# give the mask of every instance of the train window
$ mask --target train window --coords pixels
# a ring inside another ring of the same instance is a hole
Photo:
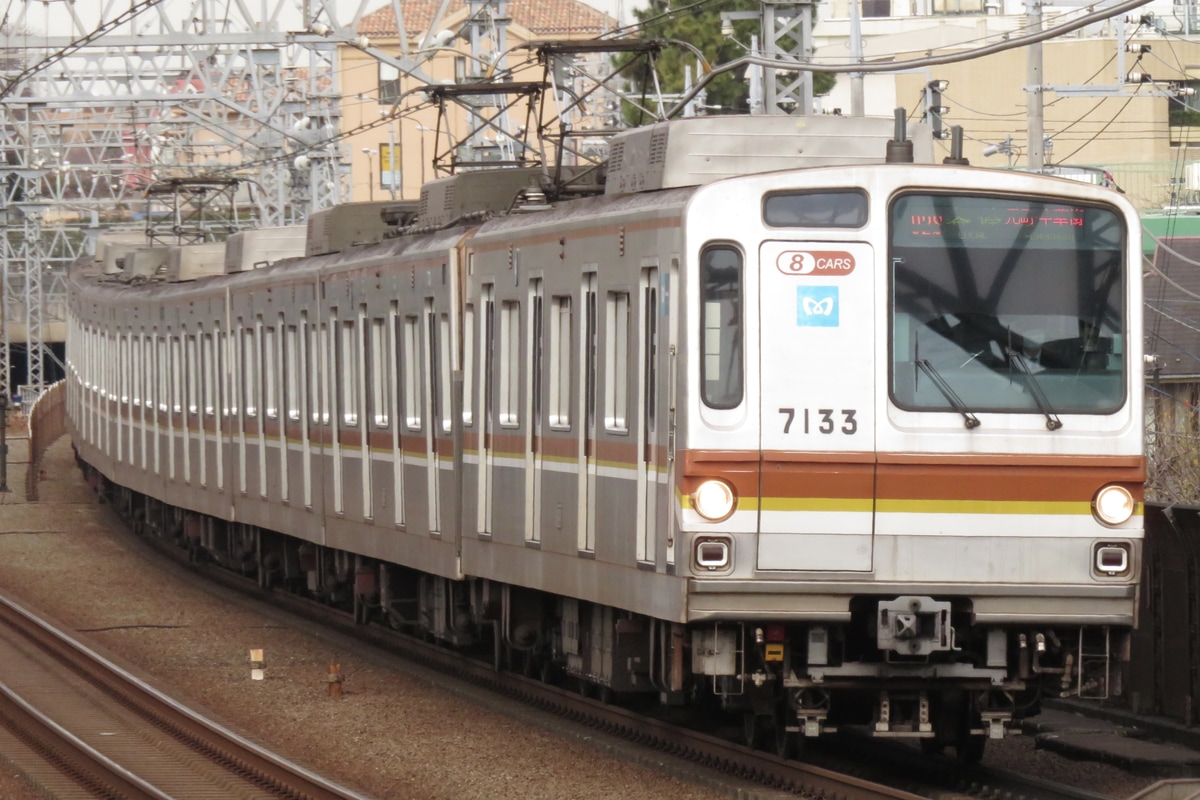
[[[232,365],[228,360],[228,334],[215,326],[214,331],[214,342],[215,350],[214,367],[220,380],[219,391],[215,399],[221,406],[221,416],[228,417],[233,413],[231,406],[234,401]]]
[[[866,193],[859,190],[837,190],[797,191],[768,194],[764,200],[763,215],[766,224],[773,227],[840,228],[862,228],[868,221],[868,199]]]
[[[544,311],[543,282],[541,278],[530,280],[530,320],[531,334],[528,348],[530,352],[529,393],[530,416],[532,433],[534,437],[540,436],[540,428],[542,420],[542,390],[544,383],[544,356],[545,352],[543,336],[545,327]],[[536,449],[538,445],[536,440],[533,445]]]
[[[743,356],[742,303],[743,259],[740,250],[728,245],[715,245],[703,249],[700,259],[701,341],[701,393],[706,406],[717,409],[730,409],[739,405],[743,398]]]
[[[130,401],[132,406],[140,406],[143,388],[141,384],[142,376],[141,358],[142,354],[142,339],[140,335],[136,335],[131,338],[130,345],[130,358],[131,396]]]
[[[440,390],[436,393],[440,407],[440,414],[442,421],[442,430],[447,433],[451,431],[453,421],[451,411],[452,404],[448,398],[451,392],[452,380],[451,337],[449,315],[444,313],[439,316],[439,325],[437,342],[439,351],[438,355],[440,378]]]
[[[278,419],[277,386],[277,370],[276,333],[275,328],[270,326],[262,328],[262,338],[261,373],[263,384],[263,412],[265,417],[271,419]]]
[[[187,410],[190,415],[199,415],[199,382],[198,377],[199,361],[197,335],[191,334],[186,337],[186,388],[185,392],[186,396]]]
[[[418,431],[421,427],[420,383],[421,357],[419,318],[414,315],[407,315],[404,320],[404,396],[406,415],[406,423],[409,429]]]
[[[389,411],[391,404],[390,392],[391,382],[386,376],[386,366],[389,362],[386,351],[385,320],[381,318],[372,318],[370,326],[370,337],[368,347],[368,358],[369,370],[366,379],[371,391],[371,411],[374,425],[380,428],[386,428],[389,424]]]
[[[201,347],[203,360],[202,401],[204,415],[211,416],[215,415],[215,397],[217,376],[216,367],[216,353],[214,347],[214,338],[212,333],[204,333]]]
[[[164,393],[164,386],[161,368],[164,358],[166,343],[158,337],[158,331],[152,331],[147,338],[147,378],[146,403],[153,409],[160,411],[166,411]]]
[[[630,296],[628,292],[609,293],[606,304],[605,367],[605,425],[607,430],[614,432],[628,432],[628,399]]]
[[[325,371],[322,356],[321,344],[324,340],[325,323],[318,324],[314,323],[308,329],[308,344],[305,354],[305,367],[308,378],[308,406],[312,425],[322,425],[328,423],[328,417],[325,411],[321,392],[322,388],[321,379]]]
[[[130,398],[129,391],[130,370],[126,368],[122,368],[120,378],[120,400],[123,404],[128,403]],[[127,365],[129,360],[129,340],[127,334],[123,333],[119,335],[119,357],[121,365]]]
[[[359,402],[358,389],[360,384],[359,357],[360,352],[356,344],[355,320],[344,320],[341,325],[341,335],[338,353],[338,362],[335,366],[335,373],[342,377],[339,382],[341,390],[340,403],[343,422],[349,426],[356,426],[358,422],[358,406]]]
[[[159,413],[166,413],[169,409],[169,376],[167,368],[168,361],[167,340],[162,336],[158,336],[156,331],[157,356],[155,365],[157,405]]]
[[[181,338],[173,335],[170,339],[170,361],[171,381],[170,385],[171,409],[176,414],[182,413],[184,401],[183,392],[183,364]]]
[[[645,341],[643,352],[643,415],[647,440],[656,429],[656,419],[658,376],[658,319],[659,315],[658,284],[658,269],[645,270],[643,276],[643,334]]]
[[[596,275],[585,273],[583,294],[585,319],[584,342],[584,378],[583,383],[585,396],[584,419],[586,443],[590,453],[590,443],[595,431],[598,347],[597,340],[598,333]]]
[[[282,342],[283,350],[284,377],[283,382],[284,395],[283,400],[287,419],[291,421],[298,421],[301,417],[301,412],[299,406],[299,388],[298,383],[301,373],[299,369],[299,334],[297,326],[293,325],[284,326],[285,334]]]
[[[520,303],[516,301],[506,301],[501,304],[500,325],[500,344],[499,423],[506,427],[515,427],[519,426],[520,366]]]
[[[255,344],[255,329],[247,328],[242,330],[242,352],[241,375],[243,415],[247,417],[254,417],[258,415],[257,397],[256,393],[258,369]]]
[[[892,362],[890,380],[893,399],[900,407],[915,410],[1041,414],[1053,425],[1059,413],[1109,413],[1123,406],[1125,395],[1125,364],[1124,261],[1129,236],[1119,215],[1111,208],[1043,198],[913,193],[898,197],[890,208],[890,266]]]
[[[571,353],[572,311],[572,299],[570,295],[552,296],[550,327],[550,392],[549,423],[554,429],[569,430],[571,422],[570,407],[570,384],[572,373]]]
[[[426,346],[425,357],[428,361],[427,368],[427,379],[425,387],[429,401],[429,418],[432,426],[436,427],[441,417],[441,401],[440,382],[441,348],[440,344],[441,338],[431,297],[425,299],[425,320]]]
[[[463,401],[462,406],[463,426],[470,427],[473,423],[473,408],[472,401],[474,385],[474,360],[475,312],[474,305],[467,303],[464,313],[464,345],[462,349],[463,355]]]

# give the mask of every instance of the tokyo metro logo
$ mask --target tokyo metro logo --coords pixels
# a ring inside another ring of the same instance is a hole
[[[838,288],[833,286],[798,286],[797,291],[797,325],[809,327],[839,327],[839,297]]]

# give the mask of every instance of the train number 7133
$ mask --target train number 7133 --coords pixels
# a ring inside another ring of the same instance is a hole
[[[838,432],[848,435],[856,434],[858,427],[855,409],[799,409],[802,423],[802,433],[807,434],[813,431],[811,423],[816,422],[815,431],[822,434],[831,434]],[[778,408],[779,413],[784,416],[783,434],[789,434],[796,419],[798,409],[792,408]],[[836,415],[841,415],[841,423],[839,427]]]

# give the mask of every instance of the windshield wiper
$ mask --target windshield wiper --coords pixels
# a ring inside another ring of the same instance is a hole
[[[1017,350],[1008,350],[1008,357],[1011,364],[1015,364],[1023,372],[1027,379],[1027,384],[1038,408],[1046,418],[1046,426],[1048,430],[1053,431],[1063,428],[1063,424],[1052,408],[1041,387],[1023,355]]]
[[[963,416],[966,429],[972,429],[980,426],[980,421],[968,408],[936,369],[927,359],[919,358],[915,362],[916,366],[924,372],[955,410]]]

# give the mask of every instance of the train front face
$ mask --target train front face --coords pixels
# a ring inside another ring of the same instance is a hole
[[[1047,696],[1105,697],[1117,694],[1135,616],[1142,535],[1143,441],[1140,262],[1137,217],[1131,206],[1112,192],[1019,174],[909,165],[745,177],[702,188],[688,207],[686,225],[686,409],[678,456],[679,562],[688,567],[692,670],[731,705],[786,720],[790,729],[813,737],[841,721],[870,723],[877,735],[918,737],[962,747],[1003,733]]]

